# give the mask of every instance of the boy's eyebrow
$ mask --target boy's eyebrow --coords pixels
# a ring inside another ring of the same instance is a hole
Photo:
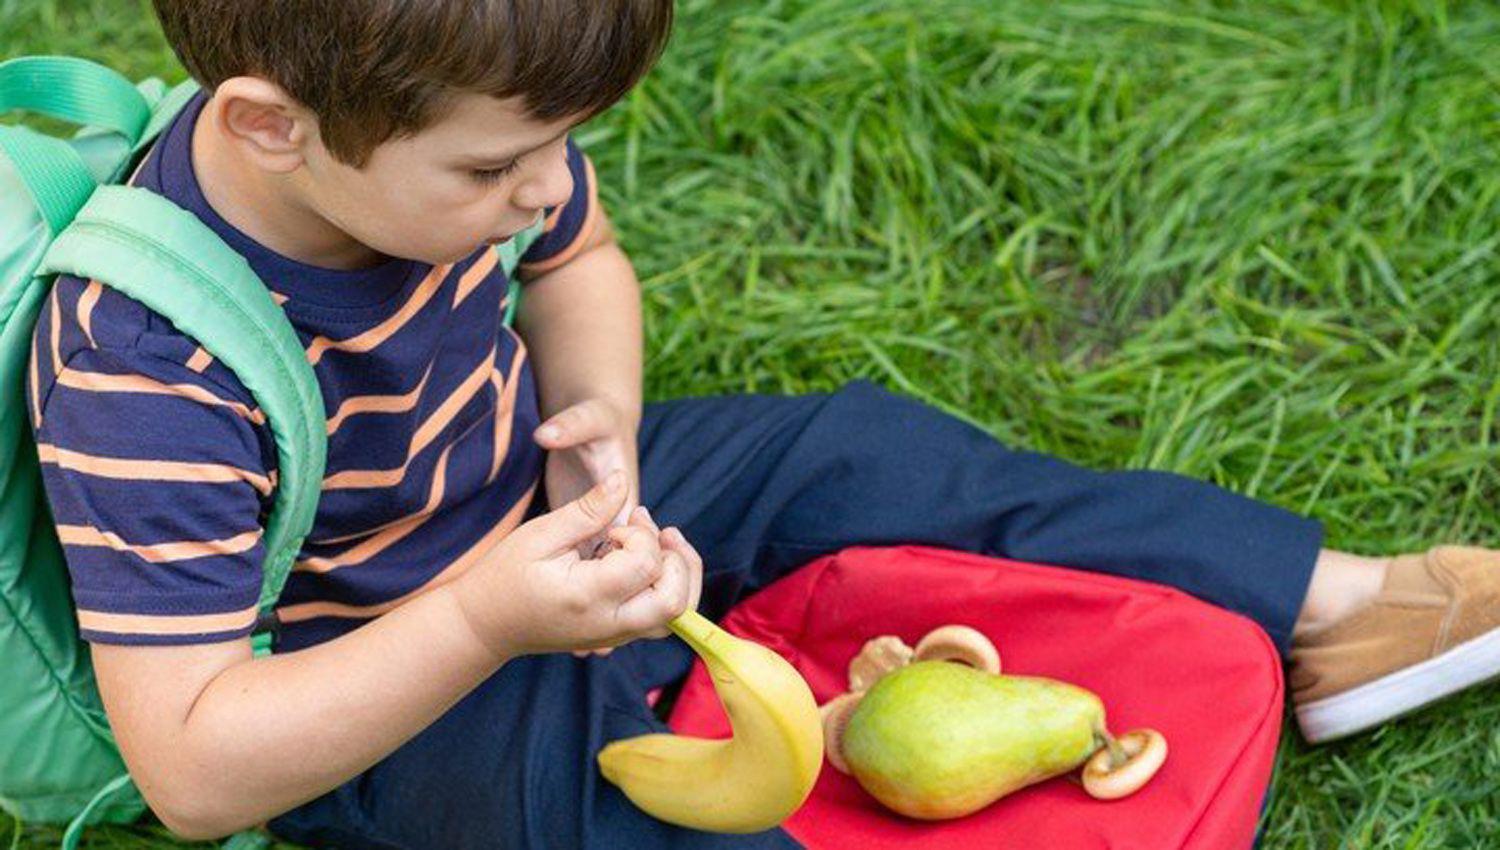
[[[472,157],[465,157],[464,162],[468,165],[476,165],[505,164],[549,145],[571,132],[577,125],[572,125],[542,143],[518,152],[498,155],[494,156],[480,155]]]

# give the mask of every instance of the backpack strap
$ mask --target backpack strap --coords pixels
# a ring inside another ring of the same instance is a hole
[[[199,88],[191,79],[160,95],[165,86],[155,79],[139,88],[112,69],[87,60],[63,56],[31,56],[0,62],[0,113],[18,109],[87,127],[100,128],[123,137],[134,155],[149,145]],[[0,154],[9,159],[55,237],[75,216],[99,182],[74,147],[65,141],[18,126],[0,126]]]
[[[151,105],[151,117],[136,142],[132,152],[138,154],[151,144],[199,90],[198,84],[190,78],[170,89],[158,100]]]
[[[508,327],[513,326],[514,317],[521,298],[522,287],[516,277],[516,271],[524,254],[543,235],[544,221],[540,216],[537,221],[505,243],[495,248],[500,258],[500,263],[509,281],[508,293],[506,299],[506,309],[501,323]]]
[[[223,362],[249,390],[268,418],[278,451],[279,478],[265,536],[266,555],[260,603],[262,627],[274,623],[274,606],[301,545],[312,526],[326,463],[326,414],[319,385],[290,323],[246,261],[192,214],[148,190],[105,185],[100,187],[44,257],[40,274],[66,273],[100,280],[165,317]],[[269,650],[267,642],[259,641],[257,655]]]
[[[9,159],[17,177],[26,188],[47,225],[49,232],[55,236],[63,230],[94,191],[97,181],[77,152],[66,142],[19,127],[0,126],[0,154]]]
[[[126,78],[106,67],[80,58],[61,56],[31,56],[0,62],[0,113],[15,109],[33,112],[84,126],[100,127],[120,134],[132,143],[138,139],[152,114],[144,96]]]

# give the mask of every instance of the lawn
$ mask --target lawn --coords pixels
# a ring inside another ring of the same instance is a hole
[[[1154,468],[1198,476],[1325,520],[1330,545],[1370,554],[1414,550],[1442,540],[1497,544],[1500,377],[1500,4],[1406,0],[1322,2],[948,0],[940,5],[896,0],[686,0],[666,58],[640,90],[577,134],[598,165],[603,197],[645,284],[648,399],[739,391],[804,393],[864,376],[965,418],[1010,444],[1044,450],[1096,468]],[[1287,726],[1263,848],[1500,848],[1500,687],[1488,686],[1353,741],[1310,749]],[[134,75],[182,76],[144,4],[129,0],[0,0],[0,57],[47,51],[96,57]],[[93,830],[87,847],[178,847],[159,828]],[[12,847],[47,847],[56,831],[17,824]]]

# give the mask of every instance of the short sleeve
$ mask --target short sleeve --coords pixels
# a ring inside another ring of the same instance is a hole
[[[591,162],[569,137],[566,146],[568,166],[573,178],[573,190],[569,199],[562,205],[545,210],[544,234],[534,243],[521,258],[521,270],[529,274],[540,274],[563,265],[574,256],[588,240],[597,225],[600,215],[595,173]]]
[[[267,469],[258,424],[265,422],[261,412],[217,383],[180,364],[130,349],[83,349],[72,354],[41,388],[28,386],[28,395],[39,402],[33,421],[43,484],[65,555],[82,637],[91,642],[119,644],[192,644],[238,640],[253,631],[264,556],[262,518],[275,482],[275,472]]]

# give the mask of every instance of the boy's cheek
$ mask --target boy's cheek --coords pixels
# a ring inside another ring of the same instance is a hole
[[[391,162],[358,175],[358,186],[346,186],[342,193],[346,206],[343,217],[355,239],[380,253],[436,265],[456,262],[468,256],[500,231],[502,204],[443,173],[392,173]]]
[[[378,222],[371,221],[371,238],[382,243],[368,242],[369,246],[385,254],[437,265],[457,262],[467,257],[480,247],[489,235],[488,231],[463,218],[456,218],[451,211],[397,208],[385,211]]]

